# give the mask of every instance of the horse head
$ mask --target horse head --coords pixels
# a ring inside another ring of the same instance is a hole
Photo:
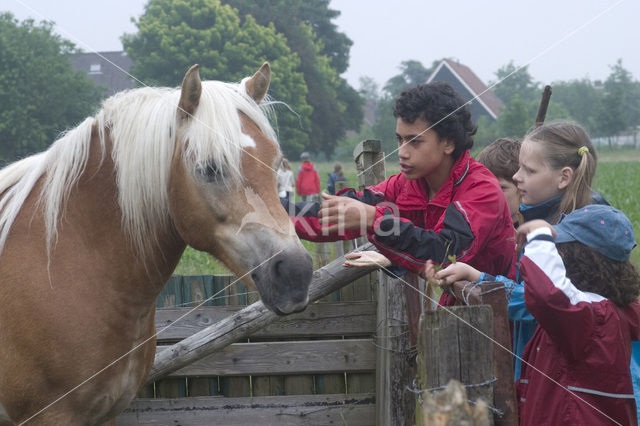
[[[264,304],[279,315],[303,310],[308,302],[308,288],[312,273],[311,258],[297,237],[291,222],[277,195],[275,171],[281,155],[273,130],[258,105],[266,95],[270,80],[270,66],[266,63],[250,78],[244,79],[238,90],[224,92],[227,96],[234,97],[235,111],[221,111],[213,108],[209,98],[213,96],[223,96],[220,91],[209,90],[216,82],[201,82],[197,64],[187,71],[182,84],[176,123],[176,143],[173,156],[169,184],[170,216],[181,238],[195,249],[208,252],[223,262],[233,273],[258,290]],[[236,122],[231,130],[220,130],[215,123],[221,120]]]

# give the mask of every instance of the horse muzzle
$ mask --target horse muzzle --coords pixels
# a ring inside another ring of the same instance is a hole
[[[265,306],[279,315],[285,315],[304,310],[309,302],[308,291],[313,272],[313,264],[311,258],[305,249],[295,249],[281,251],[269,262],[253,271],[251,277],[256,285]]]

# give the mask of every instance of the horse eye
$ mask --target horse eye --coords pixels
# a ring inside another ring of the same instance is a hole
[[[205,168],[198,168],[197,172],[203,179],[210,183],[215,182],[223,178],[223,172],[221,168],[217,164],[212,162],[207,164]]]

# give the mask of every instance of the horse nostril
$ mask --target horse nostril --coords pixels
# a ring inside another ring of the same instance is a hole
[[[257,273],[256,272],[252,272],[251,275],[251,279],[252,277],[253,282],[257,284],[259,277]]]
[[[282,276],[283,272],[286,272],[286,268],[284,266],[284,261],[280,260],[277,260],[274,265],[274,269],[276,277],[278,277]]]

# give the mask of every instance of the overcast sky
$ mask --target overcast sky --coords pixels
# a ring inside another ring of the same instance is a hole
[[[625,68],[631,72],[636,80],[640,79],[640,0],[491,0],[487,1],[467,0],[434,1],[428,0],[331,0],[331,8],[342,12],[335,23],[353,42],[350,57],[350,67],[343,76],[357,89],[360,76],[371,76],[380,86],[399,72],[400,62],[407,60],[419,60],[426,68],[435,60],[444,57],[454,58],[473,69],[484,82],[495,79],[495,71],[512,59],[517,66],[529,64],[529,71],[535,80],[545,84],[558,80],[568,80],[586,77],[592,80],[605,79],[610,71],[609,66],[621,58]],[[0,0],[0,11],[10,11],[20,20],[31,17],[38,21],[45,19],[55,21],[58,33],[87,51],[121,50],[120,35],[137,31],[130,18],[138,18],[143,11],[145,0]]]

